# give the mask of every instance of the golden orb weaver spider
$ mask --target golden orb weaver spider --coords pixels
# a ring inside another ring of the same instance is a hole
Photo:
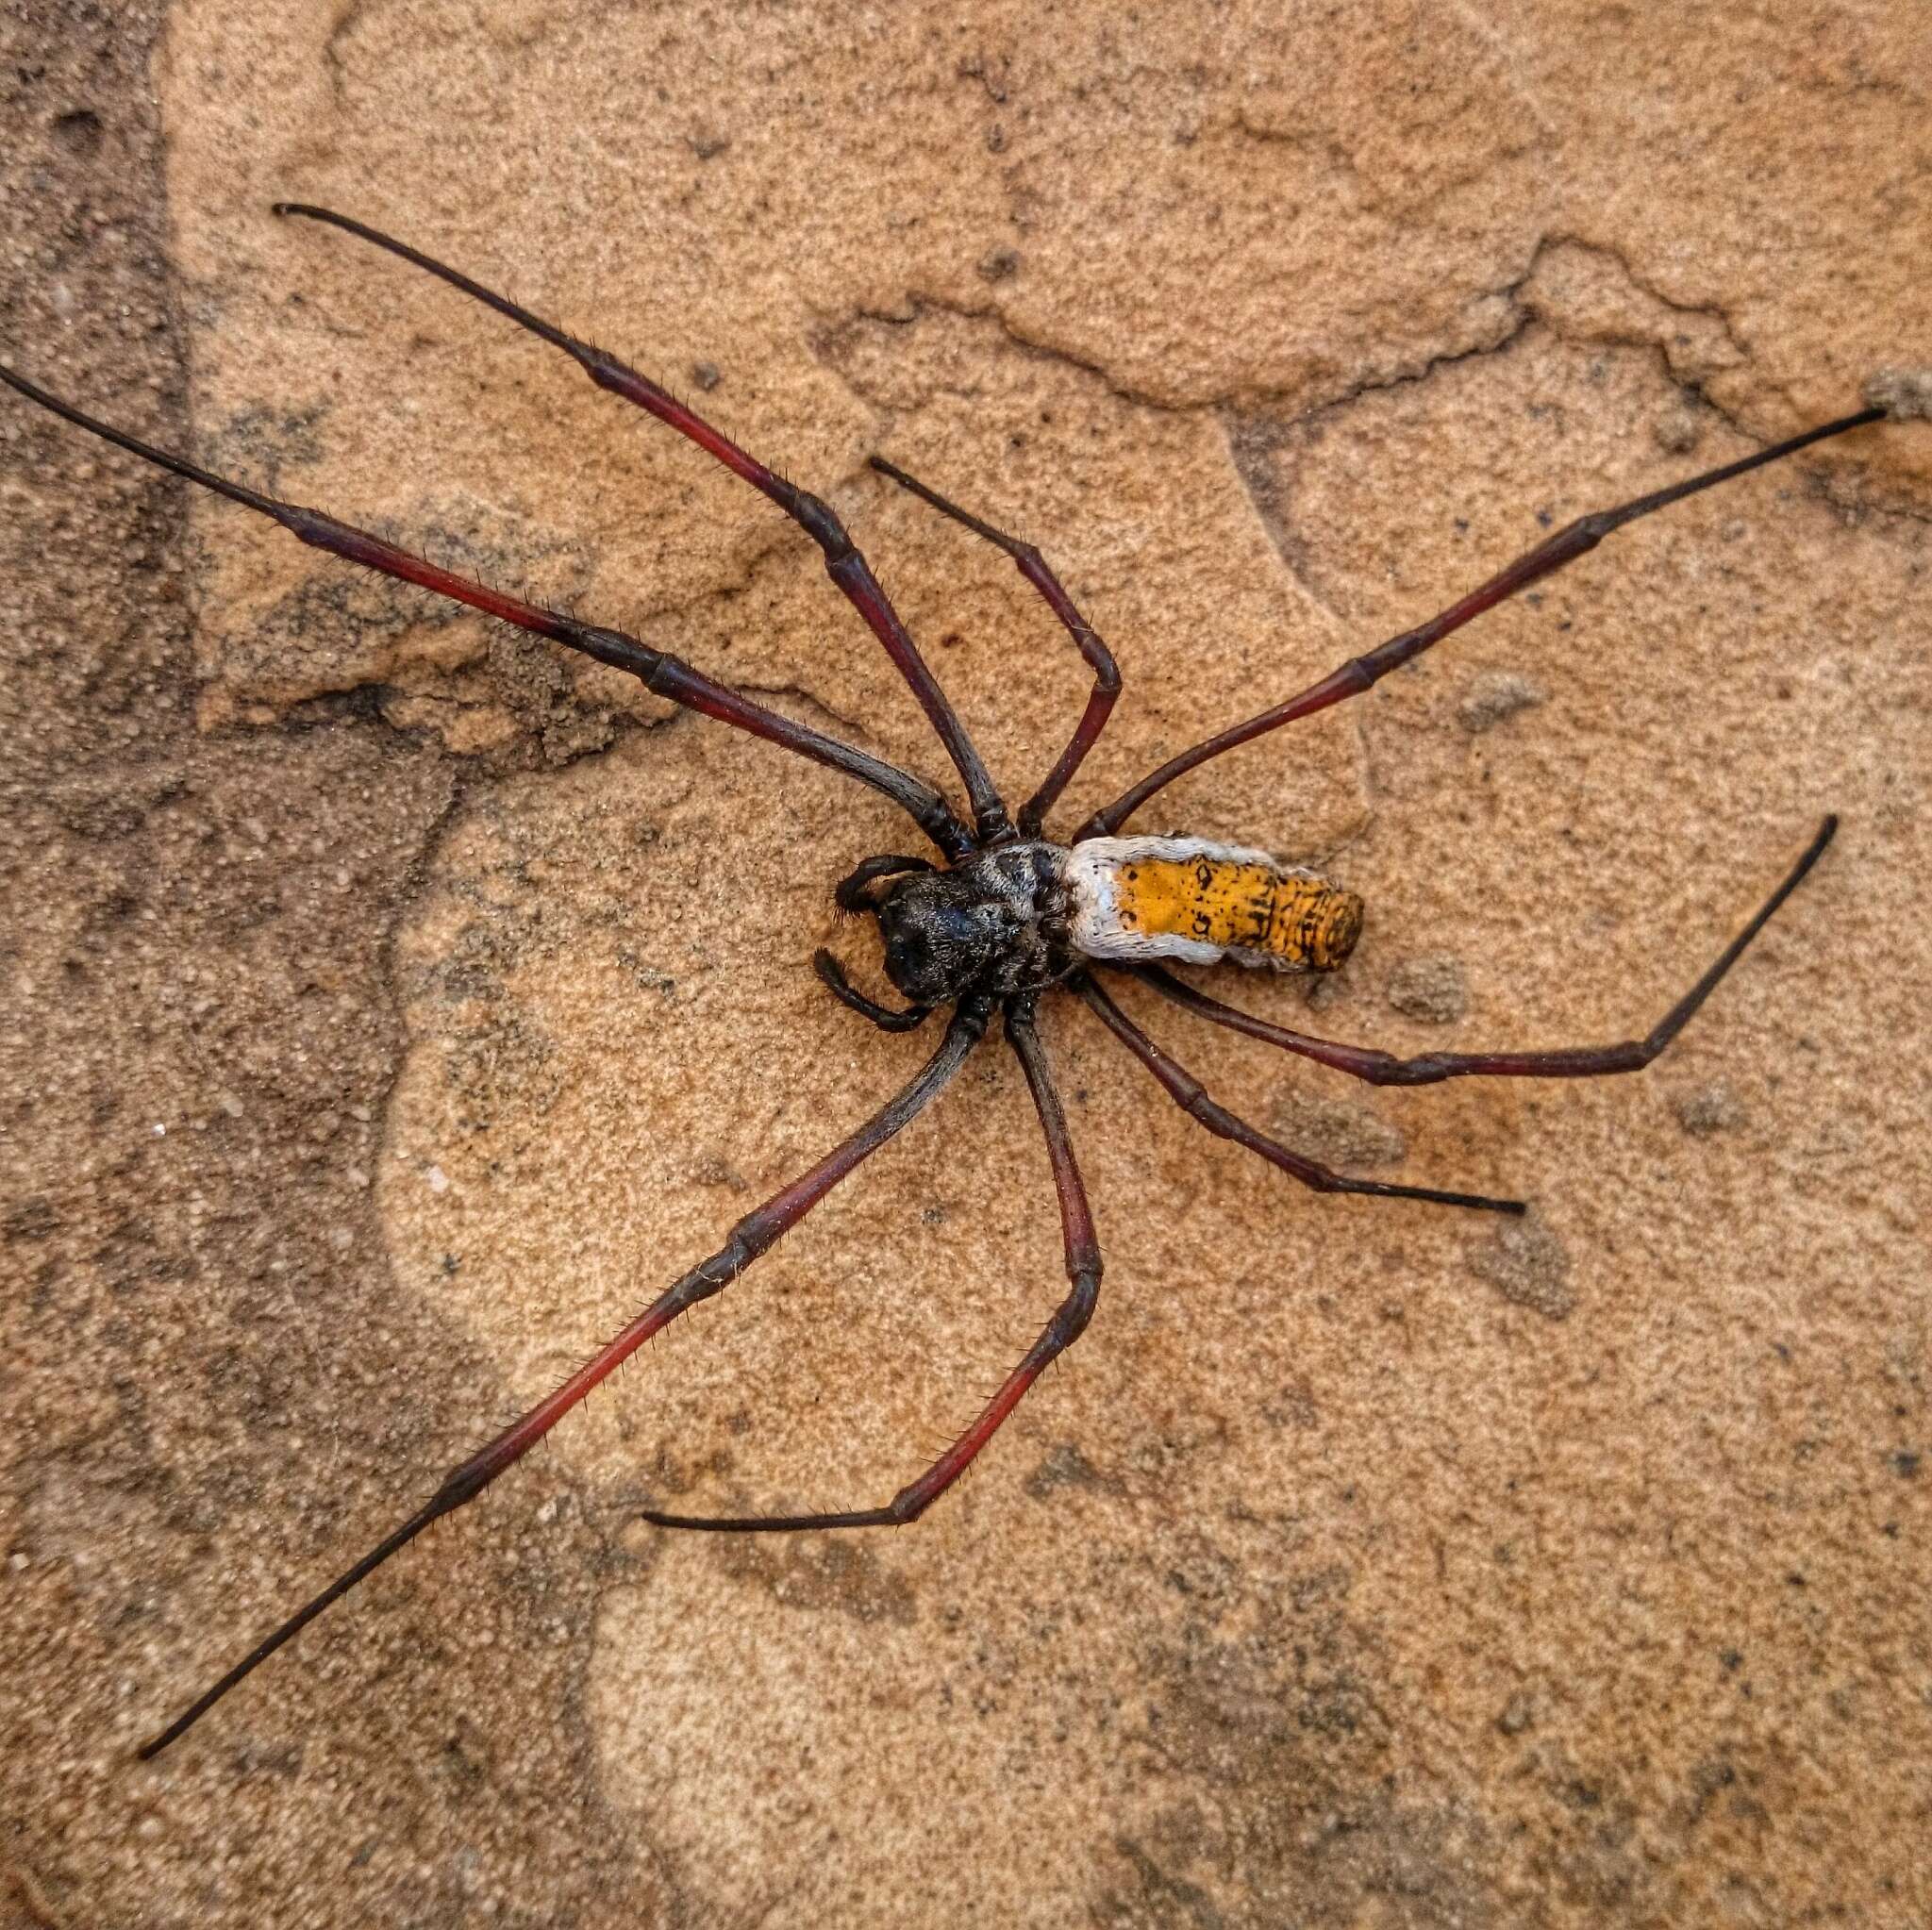
[[[463,577],[324,513],[272,498],[112,428],[0,366],[0,379],[31,401],[144,459],[275,521],[303,542],[423,588],[635,674],[652,692],[869,785],[900,806],[944,860],[890,854],[868,858],[835,888],[839,907],[877,921],[887,974],[908,1004],[891,1008],[859,990],[823,949],[813,965],[834,996],[884,1030],[910,1030],[942,1006],[953,1010],[938,1050],[898,1094],[806,1172],[735,1223],[723,1245],[667,1289],[562,1384],[448,1473],[424,1506],[288,1619],[138,1751],[156,1755],[309,1622],[425,1529],[481,1493],[654,1334],[735,1279],[946,1087],[1000,1013],[1036,1108],[1055,1179],[1070,1289],[1043,1329],[962,1435],[884,1506],[808,1515],[720,1518],[645,1512],[658,1526],[733,1531],[866,1527],[912,1522],[960,1475],[1048,1364],[1082,1334],[1097,1303],[1102,1253],[1050,1065],[1034,1027],[1039,998],[1057,986],[1074,991],[1191,1117],[1314,1189],[1521,1214],[1522,1202],[1345,1177],[1292,1151],[1225,1109],[1109,998],[1097,973],[1124,971],[1194,1015],[1376,1085],[1420,1085],[1463,1076],[1575,1077],[1638,1071],[1667,1046],[1824,852],[1838,826],[1828,816],[1780,884],[1685,995],[1642,1040],[1526,1052],[1433,1053],[1411,1058],[1304,1035],[1238,1009],[1173,976],[1162,961],[1236,962],[1288,971],[1333,972],[1346,959],[1361,925],[1361,902],[1350,891],[1257,851],[1194,839],[1120,836],[1126,820],[1176,777],[1281,725],[1360,694],[1479,614],[1575,559],[1625,524],[1833,436],[1927,410],[1924,382],[1907,375],[1874,379],[1866,408],[1728,464],[1569,524],[1444,610],[1341,665],[1300,692],[1179,753],[1085,820],[1065,845],[1046,839],[1043,821],[1104,729],[1123,686],[1114,659],[1040,553],[875,456],[874,468],[1006,553],[1064,626],[1094,677],[1073,735],[1035,793],[1010,817],[964,727],[860,552],[828,506],[780,477],[651,380],[451,268],[360,223],[318,208],[280,203],[275,211],[334,225],[423,269],[571,356],[596,384],[658,418],[765,495],[819,544],[830,578],[864,619],[924,709],[967,791],[971,828],[935,787],[849,744],[781,715],[630,636],[553,612]]]

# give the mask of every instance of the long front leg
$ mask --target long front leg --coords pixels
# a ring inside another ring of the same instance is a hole
[[[861,1127],[801,1176],[737,1223],[724,1245],[669,1288],[552,1393],[452,1471],[424,1506],[278,1627],[137,1753],[149,1758],[173,1742],[240,1682],[331,1605],[435,1522],[468,1503],[521,1458],[622,1362],[691,1306],[722,1291],[867,1157],[909,1123],[952,1078],[985,1031],[991,1008],[980,1003],[958,1007],[942,1043],[917,1076]]]
[[[710,678],[674,656],[654,651],[627,634],[581,623],[461,576],[325,513],[271,498],[93,418],[1,365],[0,381],[58,416],[154,464],[271,519],[305,543],[398,579],[407,581],[634,674],[656,694],[833,769],[880,791],[904,808],[949,857],[958,858],[972,842],[937,790],[898,768],[769,709]]]
[[[1185,750],[1139,781],[1085,823],[1076,834],[1076,840],[1112,833],[1161,789],[1208,760],[1283,725],[1360,693],[1478,615],[1590,551],[1613,531],[1680,500],[1795,453],[1820,441],[1884,420],[1893,411],[1876,406],[1807,431],[1751,456],[1606,510],[1587,514],[1565,526],[1464,597],[1420,624],[1343,663],[1298,694]]]
[[[1526,1209],[1524,1202],[1364,1180],[1338,1174],[1316,1161],[1297,1154],[1221,1106],[1191,1074],[1136,1025],[1091,977],[1073,981],[1074,987],[1124,1045],[1158,1081],[1174,1103],[1211,1133],[1253,1151],[1313,1190],[1396,1198],[1519,1214]]]
[[[1691,988],[1642,1039],[1603,1045],[1513,1052],[1463,1053],[1435,1052],[1403,1059],[1377,1050],[1314,1038],[1275,1024],[1219,1001],[1158,966],[1136,968],[1135,974],[1159,993],[1200,1017],[1378,1086],[1416,1086],[1466,1076],[1579,1077],[1631,1073],[1646,1067],[1664,1051],[1822,856],[1838,829],[1837,817],[1827,817],[1805,853],[1757,912]]]
[[[916,1520],[964,1471],[994,1435],[1047,1364],[1074,1342],[1091,1319],[1102,1275],[1102,1259],[1096,1233],[1049,1062],[1036,1034],[1033,1001],[1017,998],[1007,1007],[1007,1034],[1023,1066],[1047,1144],[1060,1216],[1070,1290],[1035,1341],[972,1423],[943,1455],[882,1507],[787,1516],[696,1517],[646,1509],[642,1518],[659,1526],[729,1532],[771,1532],[900,1525]]]
[[[273,211],[321,222],[356,236],[422,269],[570,355],[598,386],[640,407],[691,441],[767,497],[807,532],[823,551],[827,574],[861,615],[902,674],[964,781],[982,840],[996,841],[1012,835],[1008,816],[975,747],[869,565],[830,507],[758,460],[661,387],[601,349],[579,340],[453,268],[369,225],[325,208],[282,202]]]
[[[1007,554],[1047,603],[1094,674],[1094,683],[1073,736],[1037,791],[1021,808],[1017,822],[1024,837],[1038,837],[1047,809],[1056,802],[1100,735],[1124,686],[1111,652],[1077,608],[1037,547],[1012,536],[967,511],[884,458],[874,455],[871,465],[948,517],[964,525]]]

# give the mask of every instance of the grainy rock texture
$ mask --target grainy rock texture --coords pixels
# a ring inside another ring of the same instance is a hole
[[[1355,703],[1197,773],[1147,818],[1323,862],[1371,901],[1368,935],[1339,981],[1222,986],[1282,1021],[1399,1051],[1618,1039],[1650,1024],[1836,807],[1845,828],[1812,881],[1670,1055],[1640,1079],[1370,1092],[1125,995],[1228,1104],[1377,1174],[1529,1197],[1520,1228],[1406,1203],[1317,1199],[1185,1120],[1069,1000],[1044,1020],[1109,1256],[1100,1316],[958,1491],[910,1532],[728,1541],[650,1531],[639,1507],[797,1507],[882,1501],[965,1419],[1062,1289],[1046,1163],[1016,1069],[996,1041],[904,1139],[499,1486],[384,1570],[152,1767],[131,1746],[919,1064],[931,1040],[873,1034],[807,968],[827,939],[870,974],[867,933],[832,924],[829,884],[858,857],[913,839],[883,802],[534,643],[343,567],[1,396],[1,1355],[0,1908],[40,1925],[1922,1924],[1932,1911],[1924,1022],[1932,426],[1874,429],[1648,521]],[[1124,664],[1128,692],[1074,796],[1089,807],[1174,749],[1446,602],[1557,523],[1854,407],[1872,372],[1931,363],[1932,67],[1917,0],[1690,10],[1587,4],[766,7],[21,0],[0,22],[6,355],[144,435],[667,647],[875,752],[943,774],[916,709],[799,533],[694,451],[481,308],[341,235],[269,215],[288,196],[387,225],[660,374],[848,517],[1014,796],[1050,761],[1085,694],[1076,656],[1004,560],[866,470],[877,451],[1045,547]]]

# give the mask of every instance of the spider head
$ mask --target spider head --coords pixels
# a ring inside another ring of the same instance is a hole
[[[986,976],[1008,938],[1010,920],[970,879],[956,872],[920,872],[896,878],[877,889],[871,905],[880,926],[886,973],[895,987],[915,1005],[931,1007],[955,1001]]]

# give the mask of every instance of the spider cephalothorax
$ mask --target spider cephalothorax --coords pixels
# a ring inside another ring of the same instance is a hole
[[[1042,991],[1068,976],[1079,959],[1073,944],[1064,850],[1041,841],[1012,841],[971,852],[952,868],[941,870],[916,858],[871,859],[841,886],[837,898],[841,909],[867,909],[877,919],[886,974],[921,1013],[977,993],[998,998]]]
[[[442,264],[364,225],[317,208],[283,208],[358,235],[461,290],[575,359],[593,381],[675,429],[772,501],[821,547],[830,578],[864,619],[918,700],[964,783],[972,828],[937,789],[913,774],[777,712],[623,633],[582,623],[463,577],[326,514],[282,502],[142,442],[0,369],[0,379],[66,420],[278,523],[303,541],[434,591],[635,674],[655,693],[869,785],[906,811],[946,861],[889,856],[866,860],[837,890],[840,908],[877,919],[887,974],[912,1005],[895,1012],[853,989],[828,952],[816,955],[819,973],[843,1002],[887,1030],[909,1029],[941,1006],[953,1007],[944,1038],[923,1069],[864,1124],[733,1226],[722,1247],[671,1285],[568,1379],[453,1470],[418,1511],[269,1636],[140,1752],[163,1748],[280,1645],[423,1530],[486,1489],[650,1338],[698,1302],[724,1290],[864,1159],[907,1125],[955,1076],[999,1010],[1046,1140],[1061,1223],[1069,1289],[1035,1341],[954,1445],[884,1505],[839,1511],[701,1518],[646,1510],[658,1525],[744,1530],[877,1526],[912,1521],[960,1475],[1046,1366],[1082,1333],[1097,1301],[1102,1256],[1065,1119],[1035,1019],[1041,996],[1058,985],[1073,990],[1191,1116],[1314,1190],[1520,1213],[1523,1203],[1342,1176],[1289,1148],[1223,1107],[1112,1000],[1098,974],[1118,972],[1198,1016],[1374,1084],[1420,1084],[1466,1075],[1576,1076],[1636,1071],[1664,1049],[1826,848],[1836,825],[1828,817],[1786,879],[1693,987],[1643,1039],[1617,1044],[1522,1052],[1436,1053],[1411,1058],[1298,1033],[1224,1004],[1168,973],[1162,960],[1327,971],[1342,963],[1361,928],[1361,901],[1349,891],[1258,851],[1198,840],[1114,836],[1135,810],[1174,779],[1229,749],[1363,691],[1478,614],[1587,552],[1616,528],[1705,488],[1886,416],[1924,412],[1923,389],[1907,377],[1869,391],[1874,407],[1559,529],[1450,607],[1341,665],[1291,697],[1178,754],[1088,818],[1066,844],[1045,841],[1042,822],[1102,732],[1122,687],[1113,658],[1037,550],[963,510],[879,458],[874,467],[1004,551],[1046,601],[1094,675],[1072,738],[1033,796],[1010,819],[970,738],[838,515],[768,468],[645,376]]]

